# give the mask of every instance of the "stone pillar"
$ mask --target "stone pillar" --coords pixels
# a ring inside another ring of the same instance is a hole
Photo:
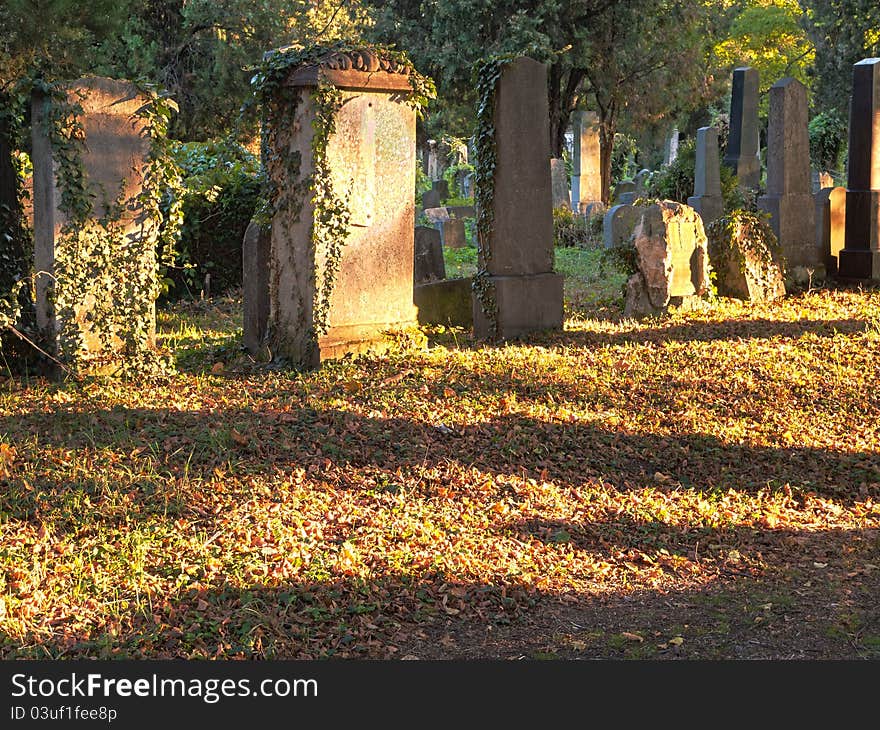
[[[724,204],[721,192],[720,165],[719,159],[718,130],[713,127],[703,127],[697,130],[694,195],[688,198],[687,203],[699,213],[705,227],[724,214]]]
[[[760,183],[761,169],[759,154],[759,128],[758,111],[759,77],[757,69],[746,67],[734,69],[730,111],[730,128],[727,151],[723,163],[736,174],[741,188],[758,188]]]
[[[572,200],[569,190],[569,180],[566,170],[564,158],[551,158],[550,163],[552,198],[552,204],[554,208],[563,207],[570,209],[572,208]]]
[[[573,208],[583,213],[588,206],[602,200],[601,189],[601,177],[598,117],[595,112],[575,112],[573,116],[573,172],[571,180],[571,198]]]
[[[768,133],[767,172],[767,193],[759,199],[757,206],[771,215],[771,224],[780,244],[789,271],[802,267],[824,271],[824,257],[816,244],[815,233],[815,204],[811,191],[807,98],[805,86],[795,78],[784,78],[771,87]]]
[[[251,221],[244,234],[242,248],[243,274],[243,345],[252,354],[257,354],[261,348],[266,334],[269,311],[269,255],[271,239],[270,227],[261,225],[255,221]]]
[[[554,261],[549,129],[546,65],[522,56],[505,66],[497,83],[494,112],[496,163],[492,184],[492,211],[478,210],[478,231],[484,215],[492,216],[493,225],[488,240],[479,240],[479,273],[474,282],[474,332],[477,339],[505,339],[545,329],[561,329],[563,320],[563,277],[553,272]],[[477,200],[483,199],[483,191],[477,190]]]
[[[880,280],[880,58],[869,58],[856,63],[853,70],[853,88],[850,112],[847,195],[846,200],[845,246],[839,256],[838,265],[839,277],[846,279],[869,279]]]
[[[428,147],[426,171],[428,178],[432,181],[440,179],[441,175],[439,160],[438,146],[436,140],[427,140]]]
[[[51,142],[46,130],[49,100],[42,92],[34,91],[31,101],[32,116],[31,130],[33,177],[32,205],[33,209],[34,270],[36,277],[36,324],[50,341],[54,342],[55,332],[55,323],[51,297],[53,285],[55,254],[55,193],[54,166]]]
[[[826,272],[834,275],[838,269],[838,259],[840,250],[844,248],[845,238],[846,198],[846,188],[840,187],[826,187],[819,191],[815,197],[816,238],[817,246],[824,256]]]
[[[412,182],[415,175],[415,111],[406,103],[412,89],[406,71],[370,53],[364,70],[357,69],[365,54],[353,58],[330,54],[323,63],[293,69],[284,82],[296,105],[285,128],[275,135],[276,147],[268,156],[281,161],[270,165],[269,176],[284,196],[295,190],[308,191],[316,169],[312,146],[317,107],[311,96],[320,83],[331,83],[340,90],[343,102],[335,117],[335,130],[326,143],[326,167],[332,188],[340,198],[347,198],[349,225],[343,238],[333,243],[342,250],[334,253],[328,243],[312,239],[317,216],[312,192],[302,192],[301,207],[294,205],[276,210],[271,225],[269,342],[273,353],[299,367],[316,367],[322,360],[369,349],[382,343],[385,331],[415,326],[418,316],[413,304],[414,200]],[[291,174],[291,167],[282,162],[292,155],[298,156],[298,170]]]

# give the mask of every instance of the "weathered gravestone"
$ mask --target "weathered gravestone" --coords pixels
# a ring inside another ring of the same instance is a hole
[[[639,209],[630,204],[621,204],[611,208],[605,215],[603,219],[603,238],[605,247],[610,248],[628,243],[632,236],[637,220]]]
[[[440,325],[470,328],[473,324],[472,287],[472,279],[468,277],[420,283],[414,286],[414,302],[418,310],[418,321],[420,325]]]
[[[504,65],[494,90],[493,123],[496,164],[490,181],[478,181],[477,200],[492,199],[491,208],[487,210],[478,205],[478,231],[488,231],[486,238],[479,237],[478,273],[474,281],[474,332],[478,339],[505,339],[544,329],[561,329],[563,319],[563,277],[553,272],[554,254],[550,165],[549,123],[546,65],[522,56]],[[488,183],[490,190],[479,188]],[[478,158],[477,167],[484,163]]]
[[[414,250],[414,282],[418,284],[429,281],[446,279],[445,265],[440,232],[434,228],[418,225],[415,229]]]
[[[456,249],[464,248],[467,244],[466,240],[464,219],[456,218],[451,218],[448,220],[443,221],[439,224],[442,241],[443,248]]]
[[[837,272],[839,252],[844,247],[845,239],[846,199],[846,188],[840,187],[826,187],[817,193],[815,199],[816,237],[817,245],[823,255],[827,272],[833,274]]]
[[[442,204],[442,197],[438,188],[432,187],[432,188],[424,192],[421,199],[422,207],[424,210],[440,208]]]
[[[257,354],[263,346],[269,314],[269,280],[271,232],[269,227],[252,220],[245,231],[242,244],[243,345],[252,354]]]
[[[463,206],[447,206],[446,209],[450,217],[459,219],[474,218],[476,214],[474,205],[465,205]]]
[[[573,114],[573,171],[571,179],[571,199],[573,209],[584,214],[586,207],[602,200],[599,136],[598,131],[598,115],[594,112],[584,112],[580,111]]]
[[[844,279],[869,279],[880,280],[880,58],[869,58],[856,63],[853,70],[853,87],[850,110],[847,195],[846,200],[845,247],[840,252],[838,262],[839,276]]]
[[[709,253],[716,278],[718,293],[723,296],[749,301],[761,301],[777,299],[785,296],[784,258],[771,226],[763,218],[753,214],[733,214],[723,220],[725,225],[716,224],[709,229]]]
[[[756,68],[741,67],[734,70],[730,109],[730,126],[727,150],[723,163],[737,175],[739,186],[745,189],[759,188],[761,172],[759,153],[759,122],[758,113],[759,91],[759,74]]]
[[[432,207],[423,209],[422,213],[429,222],[436,225],[448,220],[452,217],[449,211],[446,207]]]
[[[153,348],[155,332],[155,302],[158,295],[156,240],[159,222],[150,218],[141,198],[144,188],[144,169],[150,157],[149,121],[141,112],[153,102],[130,82],[100,77],[85,77],[66,86],[69,104],[79,105],[83,114],[77,116],[84,135],[78,153],[91,208],[84,217],[71,220],[64,206],[62,168],[58,163],[58,155],[71,155],[71,150],[54,150],[48,132],[50,99],[38,90],[32,97],[33,226],[37,324],[49,344],[61,357],[88,369],[106,370],[133,352]]]
[[[651,171],[647,169],[641,169],[634,178],[635,188],[634,193],[637,198],[645,196],[647,192],[648,185],[650,181]]]
[[[551,183],[552,189],[552,203],[554,208],[563,207],[571,209],[571,199],[569,189],[569,179],[566,170],[564,158],[552,158],[550,161]]]
[[[664,164],[668,166],[672,164],[677,159],[679,150],[680,138],[680,133],[677,127],[673,127],[666,140],[664,155]]]
[[[672,201],[663,201],[654,205],[638,207],[638,216],[633,235],[638,270],[627,283],[624,315],[628,317],[637,317],[664,312],[670,305],[685,306],[693,303],[693,299],[702,297],[709,290],[709,279],[707,241],[700,216],[691,207]]]
[[[767,159],[767,193],[758,200],[758,207],[770,214],[772,226],[787,263],[787,267],[792,273],[799,267],[824,272],[824,257],[816,243],[814,209],[815,204],[811,191],[807,93],[803,84],[792,78],[784,78],[770,88],[770,102]]]
[[[635,200],[637,187],[635,182],[631,180],[622,180],[616,184],[612,193],[612,204],[630,204]]]
[[[698,130],[696,140],[696,153],[694,195],[688,198],[687,203],[699,213],[703,222],[704,228],[722,215],[724,210],[724,204],[721,192],[721,187],[718,136],[717,128],[711,127],[703,127]]]
[[[276,209],[272,224],[269,337],[273,354],[300,367],[315,367],[321,360],[367,349],[384,341],[384,332],[416,325],[416,312],[413,301],[414,206],[412,184],[415,174],[415,110],[407,104],[411,91],[408,68],[369,51],[359,53],[327,52],[320,61],[290,69],[282,83],[286,92],[275,99],[280,111],[270,119],[269,177],[274,188],[287,197],[301,190],[302,199]],[[316,160],[314,137],[329,122],[315,96],[329,83],[339,91],[342,102],[334,116],[334,131],[325,138],[325,158]],[[326,211],[339,209],[343,196],[347,197],[348,220],[344,230],[326,228]],[[298,166],[287,163],[295,155]]]

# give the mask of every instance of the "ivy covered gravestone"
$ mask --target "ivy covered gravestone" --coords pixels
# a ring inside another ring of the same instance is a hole
[[[385,333],[418,325],[413,298],[415,127],[419,77],[402,57],[373,49],[340,48],[334,49],[315,48],[304,51],[277,51],[267,55],[262,81],[266,134],[265,142],[270,184],[271,226],[268,337],[272,355],[300,368],[315,367],[323,360],[365,350],[385,341]]]
[[[154,116],[154,97],[140,92],[131,82],[89,76],[52,91],[38,88],[32,95],[32,129],[34,265],[37,327],[46,349],[71,370],[106,372],[154,370],[162,361],[155,349],[155,303],[159,293],[155,242],[159,226],[159,185],[151,185],[156,138],[164,135],[164,121]]]
[[[563,318],[563,277],[553,271],[554,254],[546,66],[530,58],[521,57],[511,61],[493,59],[482,66],[479,75],[479,94],[475,204],[477,215],[478,271],[474,279],[474,334],[480,340],[502,340],[541,330],[561,329]]]

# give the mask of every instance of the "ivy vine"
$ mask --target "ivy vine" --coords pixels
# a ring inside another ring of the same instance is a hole
[[[477,68],[477,127],[475,136],[476,168],[474,173],[475,191],[476,233],[478,252],[477,271],[472,281],[472,289],[488,322],[488,333],[490,341],[496,339],[498,334],[498,309],[495,289],[488,270],[492,254],[490,242],[494,227],[494,181],[497,164],[497,155],[495,121],[495,100],[498,82],[506,65],[513,59],[509,56],[494,56],[482,61]]]
[[[741,274],[747,275],[747,266],[764,281],[769,281],[777,269],[784,277],[785,273],[785,261],[784,254],[770,223],[770,214],[763,212],[754,212],[746,210],[736,210],[710,223],[706,230],[710,257],[712,282],[720,294],[727,294],[727,290],[719,279],[719,272],[727,272],[732,263]]]

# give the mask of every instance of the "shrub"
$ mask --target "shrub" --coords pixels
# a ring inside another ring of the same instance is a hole
[[[190,143],[180,144],[176,151],[176,160],[182,171],[183,223],[179,240],[176,266],[165,273],[165,298],[191,296],[202,289],[206,274],[211,274],[211,292],[220,293],[241,285],[242,258],[241,251],[243,234],[258,206],[261,190],[259,159],[240,145],[226,142]]]
[[[589,242],[589,233],[585,216],[574,214],[568,207],[560,206],[553,209],[554,245],[558,247],[586,247]]]
[[[666,166],[651,176],[647,188],[646,197],[664,200],[671,200],[687,204],[687,198],[693,195],[696,157],[695,140],[689,139],[680,144],[677,158],[671,164]]]

